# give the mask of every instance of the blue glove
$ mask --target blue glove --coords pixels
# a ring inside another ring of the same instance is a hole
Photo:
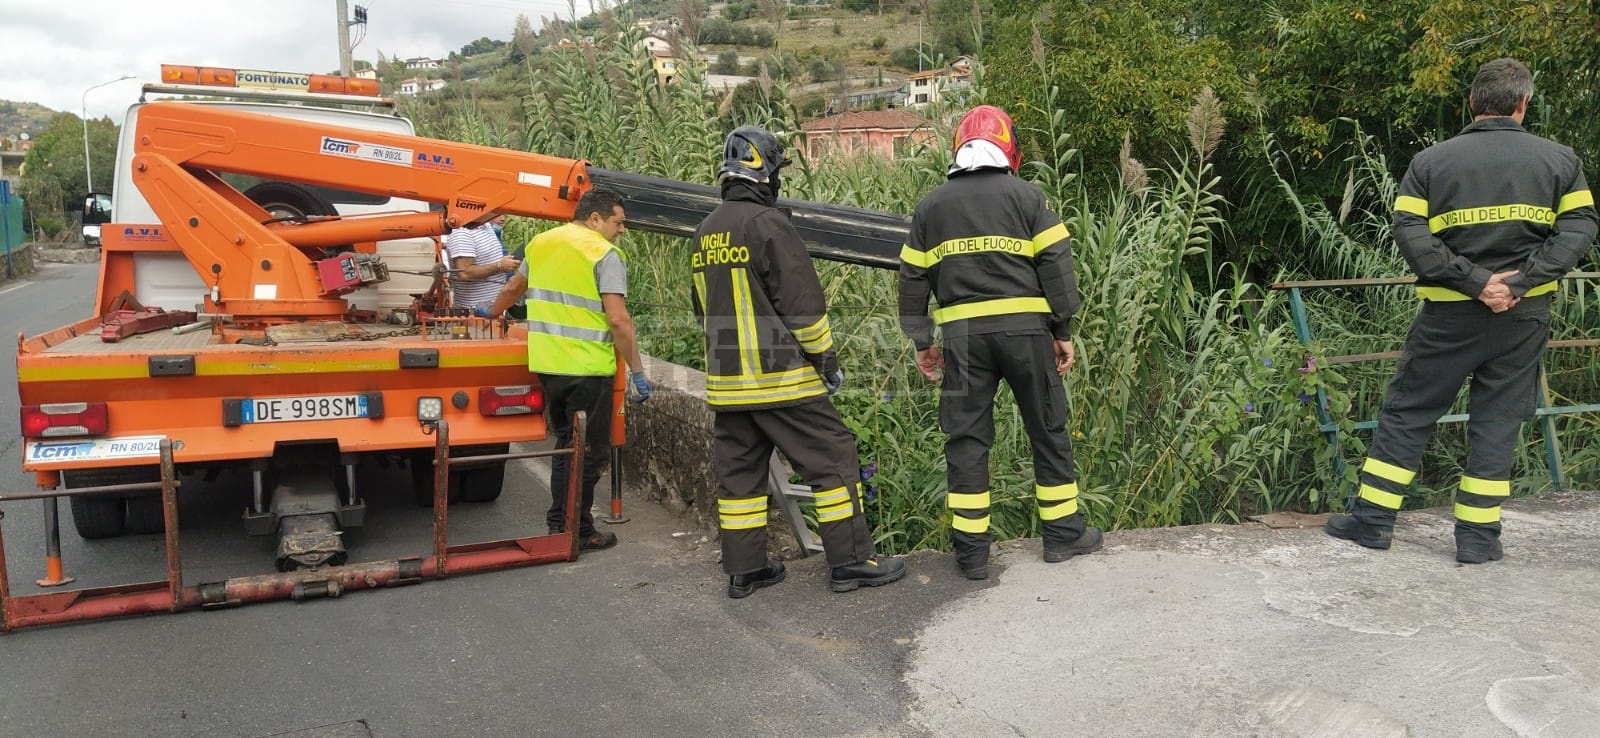
[[[643,370],[630,372],[630,381],[627,393],[629,400],[636,404],[642,403],[648,400],[652,390],[652,386]]]
[[[824,384],[828,394],[832,395],[838,392],[842,387],[844,383],[844,375],[841,369],[836,369],[831,373],[823,375]]]
[[[486,308],[480,305],[473,308],[472,313],[474,316],[482,318],[493,318],[494,316],[488,312]]]

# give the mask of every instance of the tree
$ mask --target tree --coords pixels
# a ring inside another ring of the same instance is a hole
[[[71,113],[57,113],[51,120],[48,126],[34,138],[34,142],[25,159],[19,190],[27,202],[30,215],[42,227],[46,219],[56,221],[63,212],[75,210],[86,191],[83,120]],[[93,174],[92,191],[110,192],[114,178],[118,127],[107,118],[88,121],[88,135]]]
[[[739,61],[737,52],[730,50],[726,50],[719,53],[716,61],[711,67],[711,72],[716,74],[731,75],[737,75],[739,72]]]

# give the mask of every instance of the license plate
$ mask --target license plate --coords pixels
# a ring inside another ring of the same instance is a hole
[[[285,422],[358,418],[368,418],[368,396],[353,394],[349,395],[323,395],[267,398],[253,398],[241,403],[241,418],[243,423]]]

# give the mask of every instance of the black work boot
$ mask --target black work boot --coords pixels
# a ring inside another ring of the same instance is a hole
[[[987,565],[989,560],[992,540],[989,534],[974,534],[951,530],[951,541],[957,565],[964,577],[973,580],[984,580],[988,577]]]
[[[735,599],[743,598],[749,595],[756,589],[777,584],[784,580],[786,573],[784,564],[780,561],[771,561],[766,566],[753,572],[742,574],[731,575],[729,579],[728,596]]]
[[[1095,527],[1090,526],[1084,528],[1083,532],[1076,540],[1069,544],[1058,544],[1046,539],[1044,543],[1043,558],[1044,562],[1055,563],[1065,561],[1075,556],[1087,554],[1100,550],[1103,544],[1103,535],[1101,530]]]
[[[1396,511],[1385,509],[1362,499],[1357,499],[1350,513],[1331,515],[1325,526],[1325,532],[1332,537],[1353,541],[1364,547],[1381,550],[1387,550],[1391,547]]]
[[[1500,539],[1500,527],[1499,523],[1489,524],[1462,523],[1458,521],[1455,528],[1455,537],[1457,548],[1456,561],[1465,564],[1480,564],[1490,561],[1500,561],[1503,557],[1503,549]]]
[[[854,564],[832,568],[829,583],[830,590],[837,593],[852,591],[862,586],[874,587],[892,583],[902,578],[906,572],[905,562],[898,558],[875,558]]]

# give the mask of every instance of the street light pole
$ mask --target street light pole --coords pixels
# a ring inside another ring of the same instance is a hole
[[[92,183],[92,166],[90,160],[90,155],[86,101],[88,92],[101,87],[129,79],[133,79],[135,75],[124,75],[118,78],[92,86],[84,90],[80,102],[80,108],[82,116],[86,172],[86,195],[94,191]]]

